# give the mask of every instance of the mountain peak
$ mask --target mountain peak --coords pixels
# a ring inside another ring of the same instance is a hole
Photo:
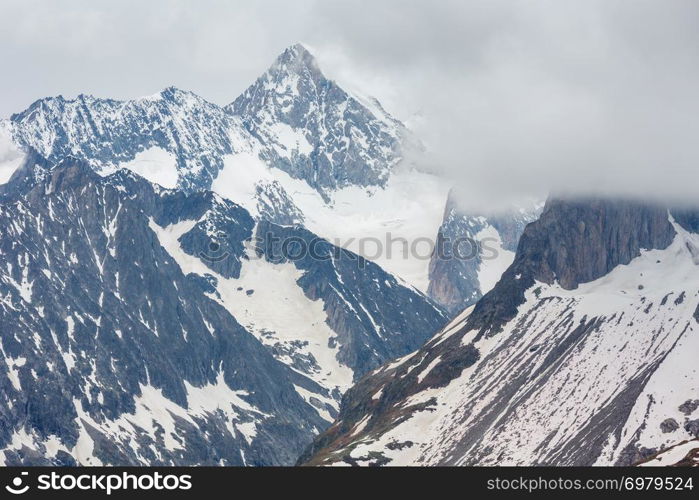
[[[278,56],[273,65],[269,69],[268,74],[280,72],[297,74],[301,74],[307,71],[312,75],[320,77],[323,76],[316,59],[314,55],[309,51],[307,47],[300,43],[296,43],[286,49]]]
[[[322,73],[314,56],[304,45],[297,43],[287,48],[263,75],[232,103],[225,108],[228,112],[241,118],[245,126],[252,135],[260,138],[267,147],[263,154],[265,161],[299,179],[304,179],[313,187],[322,192],[350,185],[373,186],[385,184],[392,168],[401,158],[402,123],[393,119],[374,102],[367,105],[360,99],[348,93]]]
[[[290,52],[294,54],[298,57],[300,56],[305,57],[309,57],[313,58],[314,57],[311,51],[307,46],[300,42],[298,42],[285,49],[285,53]]]
[[[174,86],[168,86],[157,94],[140,98],[139,100],[158,100],[162,99],[176,103],[195,102],[206,102],[204,98],[191,91],[178,88]]]

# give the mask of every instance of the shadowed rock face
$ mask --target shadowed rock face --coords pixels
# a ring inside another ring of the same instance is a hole
[[[548,283],[556,280],[566,289],[576,288],[579,283],[589,282],[605,275],[617,265],[626,264],[639,255],[641,250],[667,248],[676,233],[669,222],[666,207],[645,205],[633,202],[614,202],[606,200],[586,200],[573,202],[551,199],[539,220],[522,237],[527,239],[522,243],[523,252],[518,257],[519,261],[527,261],[540,267],[535,270],[535,279]]]
[[[672,215],[676,222],[686,230],[692,232],[699,232],[699,213],[695,210],[688,209],[684,208],[674,209],[671,211]]]
[[[485,284],[480,282],[479,272],[491,265],[498,266],[494,260],[506,258],[502,253],[514,252],[526,225],[538,218],[540,207],[515,208],[494,213],[464,211],[458,206],[457,197],[452,189],[447,200],[443,221],[437,233],[437,247],[444,251],[434,253],[430,262],[428,295],[454,315],[467,307],[476,303],[489,289],[484,289]],[[493,239],[495,234],[499,237],[501,249],[496,250],[496,243]],[[484,230],[491,230],[487,237],[480,236]]]
[[[690,244],[682,249],[666,207],[623,200],[573,200],[551,199],[539,219],[525,227],[514,261],[497,285],[477,303],[470,315],[458,318],[412,355],[373,372],[345,394],[338,419],[303,455],[301,461],[316,465],[340,461],[363,464],[388,464],[398,447],[410,448],[422,439],[429,413],[438,415],[432,423],[439,432],[407,459],[430,464],[495,464],[504,457],[511,463],[565,465],[594,464],[608,441],[619,437],[633,407],[640,403],[648,382],[678,345],[697,334],[694,315],[698,293],[691,284],[667,284],[671,299],[647,299],[640,288],[622,300],[623,308],[596,315],[594,294],[579,296],[566,292],[609,274],[615,267],[629,263],[646,250],[663,250],[676,243],[684,265],[692,260]],[[657,451],[636,446],[635,437],[625,449],[615,451],[615,463],[630,464]],[[538,421],[555,422],[535,441],[522,427]],[[680,425],[673,425],[662,416],[664,433],[696,431],[691,417]],[[616,377],[599,384],[595,377],[606,374],[617,355],[626,360]],[[566,412],[586,414],[574,431],[565,423]],[[540,296],[541,288],[557,282],[556,291]],[[523,446],[537,446],[527,458],[518,451]],[[433,389],[449,386],[450,401]],[[684,224],[690,225],[695,215],[683,215]],[[419,415],[420,423],[411,428],[411,417]],[[694,411],[691,404],[682,405],[682,412]],[[610,386],[617,388],[611,395],[604,392]],[[560,429],[566,439],[555,436]]]
[[[592,281],[605,275],[616,266],[627,264],[644,250],[667,248],[676,234],[669,220],[667,208],[630,201],[619,201],[598,199],[574,200],[550,199],[539,219],[526,228],[520,240],[514,263],[504,274],[498,285],[477,304],[469,321],[469,327],[490,331],[498,330],[502,325],[513,318],[524,299],[524,291],[534,285],[535,281],[551,284],[556,280],[563,288],[574,289],[581,283]]]

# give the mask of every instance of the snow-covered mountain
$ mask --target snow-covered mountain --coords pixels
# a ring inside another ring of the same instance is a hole
[[[269,165],[285,171],[295,178],[303,180],[323,193],[347,186],[384,186],[396,164],[401,160],[403,143],[408,134],[403,124],[388,114],[376,100],[368,101],[349,94],[322,73],[314,56],[300,43],[285,50],[265,73],[226,109],[241,118],[246,128],[264,145],[260,155]]]
[[[155,95],[129,101],[103,99],[82,95],[70,100],[61,96],[42,99],[0,124],[0,181],[7,180],[21,161],[21,151],[33,150],[54,163],[68,156],[82,158],[104,175],[125,167],[164,187],[194,191],[208,188],[245,207],[253,216],[283,225],[302,224],[315,233],[372,260],[415,287],[451,308],[458,296],[479,295],[484,287],[460,276],[474,273],[448,265],[430,272],[430,250],[424,243],[455,228],[448,198],[450,182],[423,170],[404,158],[405,151],[420,148],[419,143],[400,121],[388,114],[376,100],[345,91],[322,73],[315,58],[300,44],[286,49],[263,75],[229,106],[221,107],[194,94],[171,87]],[[480,274],[497,275],[506,260],[481,262],[480,268],[492,267],[494,271]],[[518,225],[520,217],[516,213],[511,224]],[[510,256],[508,247],[501,254]],[[404,251],[404,240],[410,250]]]
[[[103,173],[113,172],[117,167],[127,167],[150,180],[168,188],[180,187],[188,190],[207,189],[222,167],[224,155],[251,150],[254,142],[237,119],[221,108],[192,93],[171,87],[155,95],[129,101],[119,101],[82,95],[74,99],[66,99],[62,96],[40,99],[23,112],[12,115],[6,126],[19,147],[33,149],[53,163],[70,156],[86,160],[97,170]]]
[[[411,254],[390,258],[377,254],[373,244],[362,249],[359,240],[407,239],[411,243],[420,238],[434,238],[440,225],[450,184],[437,176],[422,172],[403,160],[403,151],[416,143],[407,129],[374,99],[348,93],[321,72],[314,57],[300,44],[286,49],[266,73],[230,105],[222,108],[192,93],[170,87],[156,95],[124,102],[87,96],[44,98],[0,124],[0,180],[8,178],[20,162],[18,151],[34,150],[54,163],[68,156],[84,159],[102,174],[108,174],[123,166],[164,187],[194,191],[208,188],[245,207],[254,216],[284,225],[299,224],[336,243],[367,256],[423,292],[427,291],[429,258],[416,258]]]
[[[525,228],[514,261],[493,290],[451,322],[421,349],[372,373],[345,394],[339,418],[301,458],[315,464],[343,463],[358,464],[559,465],[634,464],[685,441],[699,437],[699,379],[694,355],[699,351],[699,217],[697,211],[675,210],[629,201],[551,199],[538,220]]]
[[[75,463],[166,464],[287,464],[293,462],[303,448],[335,416],[340,393],[365,372],[422,344],[429,332],[443,322],[442,312],[421,295],[375,265],[334,247],[301,228],[279,226],[254,220],[245,209],[208,191],[188,193],[160,188],[123,169],[103,178],[80,160],[66,159],[57,166],[32,155],[0,191],[0,330],[2,386],[0,444],[5,464]],[[270,246],[279,231],[291,231],[295,237],[317,240],[316,252],[322,259],[290,260]]]
[[[297,44],[284,51],[266,73],[229,106],[222,107],[209,102],[193,93],[170,87],[155,95],[128,101],[120,101],[81,95],[74,99],[66,99],[62,96],[40,99],[2,124],[3,136],[10,135],[19,147],[31,148],[54,163],[68,156],[84,159],[103,173],[126,166],[168,188],[208,189],[228,158],[235,163],[234,157],[252,155],[271,167],[280,169],[303,181],[327,197],[326,191],[349,186],[385,186],[392,170],[401,159],[403,141],[409,134],[402,124],[383,110],[378,102],[352,96],[322,74],[314,57],[301,45]]]

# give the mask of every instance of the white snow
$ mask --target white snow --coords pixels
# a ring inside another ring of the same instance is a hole
[[[273,173],[254,152],[241,152],[236,154],[224,157],[224,167],[212,184],[211,190],[218,194],[243,206],[253,215],[259,215],[256,197],[256,185],[261,184],[270,184],[274,179]]]
[[[5,360],[8,370],[7,375],[16,391],[21,391],[22,389],[18,374],[17,369],[23,366],[26,362],[26,358],[23,357],[15,358],[6,357]]]
[[[281,156],[291,157],[291,152],[296,152],[304,155],[308,155],[313,151],[313,147],[308,141],[303,131],[299,129],[294,129],[286,123],[276,122],[270,125],[270,131],[276,138],[278,142],[277,153]]]
[[[691,451],[699,449],[699,440],[695,439],[682,444],[676,445],[665,451],[653,459],[638,465],[643,467],[662,466],[672,466],[685,458]]]
[[[308,342],[306,346],[294,350],[301,354],[310,354],[315,358],[319,366],[319,370],[308,375],[322,385],[331,389],[337,388],[344,392],[351,384],[354,371],[337,360],[338,347],[330,347],[330,341],[336,338],[336,334],[327,324],[327,315],[322,301],[313,301],[306,297],[302,289],[297,283],[303,274],[291,263],[276,265],[260,259],[252,259],[244,263],[239,280],[232,280],[223,287],[220,283],[219,290],[225,304],[234,317],[265,344],[272,345],[279,343],[290,347],[296,342]],[[246,290],[254,290],[251,296],[247,294]],[[291,364],[291,359],[286,359],[287,364]],[[274,284],[267,287],[263,284]]]
[[[326,397],[321,394],[312,392],[302,387],[295,385],[295,389],[300,396],[318,412],[319,416],[329,422],[332,422],[334,419],[326,408],[318,407],[316,403],[312,402],[312,399],[317,399],[324,403],[329,404],[337,409],[337,402],[331,398]]]
[[[439,364],[441,360],[441,356],[437,356],[422,372],[418,374],[417,379],[418,384],[422,382],[422,381],[432,370],[434,368]]]
[[[134,172],[149,181],[165,188],[171,189],[176,187],[178,182],[177,159],[175,155],[158,147],[152,147],[136,154],[133,160],[119,164],[118,168],[126,168]]]
[[[12,175],[24,160],[25,154],[14,144],[10,130],[10,124],[6,121],[0,119],[0,185],[8,182]]]
[[[389,179],[386,188],[371,188],[349,187],[330,193],[331,201],[327,203],[318,192],[304,181],[293,178],[279,169],[270,168],[253,153],[241,153],[225,157],[225,166],[213,183],[212,189],[222,196],[242,205],[254,215],[259,214],[256,186],[278,183],[303,215],[308,229],[335,244],[364,256],[423,292],[428,287],[428,269],[433,243],[442,220],[444,208],[450,186],[446,181],[435,176],[408,168],[397,168]]]
[[[488,247],[483,256],[478,269],[478,279],[481,293],[485,294],[494,288],[502,275],[513,262],[515,256],[514,252],[507,250],[502,247],[502,241],[499,233],[492,225],[488,225],[476,234],[475,240]]]
[[[350,434],[350,437],[358,434],[362,432],[368,423],[369,419],[370,419],[371,415],[366,415],[365,417],[356,424],[354,428]]]
[[[591,418],[611,401],[643,370],[660,361],[636,403],[618,441],[612,435],[597,462],[601,465],[615,463],[623,449],[629,444],[661,449],[691,438],[683,426],[686,417],[677,410],[680,404],[699,395],[699,376],[695,358],[699,348],[698,328],[694,315],[699,299],[699,267],[696,257],[699,235],[689,234],[676,225],[678,234],[671,246],[664,250],[645,251],[628,265],[617,267],[604,277],[569,291],[557,285],[538,284],[529,291],[517,317],[507,324],[502,332],[479,341],[480,359],[444,388],[424,390],[401,403],[405,407],[436,397],[438,403],[428,411],[415,412],[409,419],[372,441],[366,439],[351,453],[354,458],[364,456],[370,451],[379,451],[392,460],[391,465],[437,464],[448,457],[465,464],[476,455],[481,465],[529,465],[561,450],[588,424]],[[585,317],[587,321],[602,316],[607,320],[586,334],[585,341],[567,352],[564,362],[539,374],[515,394],[507,396],[508,405],[501,412],[498,425],[479,429],[481,412],[490,407],[503,387],[525,373],[535,374],[550,353]],[[470,449],[458,448],[458,455],[452,455],[463,437],[477,428],[484,444]],[[658,425],[667,417],[674,417],[681,426],[677,431],[663,435]],[[408,440],[416,444],[401,450],[385,448],[389,442]],[[515,324],[530,311],[526,331],[515,334]],[[444,330],[452,334],[469,312],[465,312]],[[474,335],[467,334],[463,342],[472,342]],[[620,313],[624,314],[621,326],[616,324]],[[558,456],[559,462],[565,463],[567,456]],[[684,300],[675,302],[684,291]],[[546,382],[536,387],[539,378]],[[430,365],[421,374],[429,373]]]
[[[249,260],[244,261],[239,279],[229,279],[217,274],[198,259],[185,253],[177,240],[195,225],[197,221],[185,221],[163,228],[151,221],[150,226],[158,236],[160,242],[185,273],[216,276],[218,297],[210,296],[218,301],[250,332],[264,344],[272,346],[279,344],[293,350],[296,354],[314,357],[318,365],[311,373],[303,373],[330,390],[337,388],[343,391],[351,385],[354,371],[337,360],[338,346],[330,347],[330,342],[337,336],[328,325],[324,302],[310,300],[297,283],[303,274],[291,263],[273,264],[257,257],[252,249],[248,252]],[[285,355],[278,355],[281,361],[291,365],[293,360]],[[336,407],[337,401],[328,400]],[[323,396],[317,395],[318,399],[324,400]],[[307,396],[300,392],[301,397]]]

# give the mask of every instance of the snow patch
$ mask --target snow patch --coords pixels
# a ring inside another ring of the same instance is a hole
[[[177,187],[178,180],[177,157],[172,153],[158,147],[152,147],[136,154],[133,160],[119,164],[119,168],[125,168],[130,170],[151,182],[159,185],[165,188],[170,189]]]
[[[9,123],[5,121],[0,121],[0,185],[7,183],[16,170],[20,167],[26,155],[17,147],[13,141]]]
[[[399,277],[422,292],[426,292],[429,282],[428,270],[432,247],[427,241],[433,241],[442,222],[444,208],[450,186],[438,177],[409,168],[396,169],[389,179],[385,188],[348,187],[329,193],[329,202],[305,181],[293,178],[284,171],[269,167],[254,153],[245,152],[224,157],[224,167],[212,184],[212,191],[243,206],[255,216],[259,215],[257,190],[260,185],[279,185],[304,216],[304,225],[311,231],[337,245],[359,254],[376,263],[389,272]]]

